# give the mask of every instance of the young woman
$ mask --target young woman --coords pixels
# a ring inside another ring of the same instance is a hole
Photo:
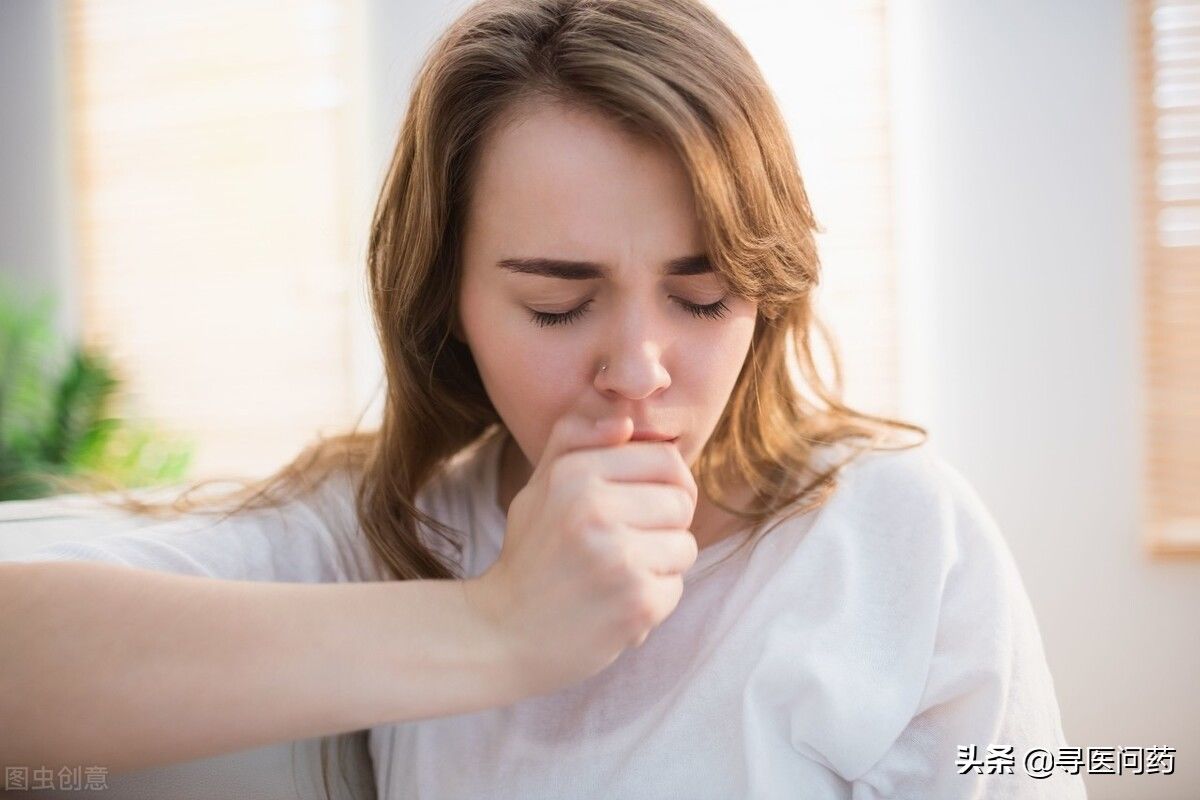
[[[1084,797],[1079,776],[1028,777],[1020,760],[1030,749],[1064,746],[1059,712],[1035,617],[1007,546],[974,490],[904,423],[851,410],[814,366],[812,291],[820,278],[813,217],[781,116],[750,54],[718,18],[695,0],[487,0],[472,7],[440,38],[420,73],[373,222],[368,276],[386,372],[386,404],[381,428],[321,441],[213,524],[192,516],[84,544],[60,545],[2,569],[3,641],[3,752],[8,763],[91,760],[115,771],[317,735],[366,730],[378,797],[847,798]],[[1012,746],[1016,769],[972,769],[959,750]]]

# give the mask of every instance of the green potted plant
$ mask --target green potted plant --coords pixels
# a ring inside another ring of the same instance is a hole
[[[0,501],[43,497],[61,492],[64,486],[90,484],[120,488],[132,488],[174,483],[183,478],[193,455],[193,443],[161,431],[149,422],[125,418],[116,406],[122,382],[111,362],[96,350],[56,342],[53,330],[53,302],[47,297],[28,304],[12,287],[0,287]]]

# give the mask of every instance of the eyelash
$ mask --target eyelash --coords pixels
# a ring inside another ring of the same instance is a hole
[[[541,327],[568,324],[579,318],[593,301],[589,300],[578,307],[567,312],[557,314],[537,311],[530,309],[532,321]],[[690,313],[698,318],[713,319],[723,318],[727,313],[729,309],[724,299],[708,305],[696,304],[676,299]]]

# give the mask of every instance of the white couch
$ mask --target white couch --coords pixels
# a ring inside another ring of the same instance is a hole
[[[128,800],[316,800],[327,797],[321,780],[319,738],[283,743],[199,760],[106,776],[107,791],[95,792],[76,788],[64,790],[57,776],[41,785],[54,785],[56,789],[4,791],[4,776],[0,775],[0,795],[33,798],[75,798],[91,796]],[[148,520],[109,509],[76,494],[53,499],[0,502],[0,560],[19,557],[55,542],[84,540],[152,523]],[[344,773],[330,772],[332,798],[374,797],[370,762],[364,734],[344,740]],[[342,779],[357,786],[352,793]],[[29,778],[38,765],[29,765]]]

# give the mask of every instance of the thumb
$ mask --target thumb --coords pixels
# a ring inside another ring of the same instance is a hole
[[[568,413],[559,419],[555,424],[540,457],[535,473],[543,471],[556,459],[568,453],[576,450],[614,446],[625,442],[632,436],[633,428],[632,420],[628,416],[606,417],[594,420],[579,413]]]
[[[595,420],[593,426],[602,443],[606,445],[623,443],[631,437],[633,430],[630,418],[624,415],[610,417],[606,417]]]

